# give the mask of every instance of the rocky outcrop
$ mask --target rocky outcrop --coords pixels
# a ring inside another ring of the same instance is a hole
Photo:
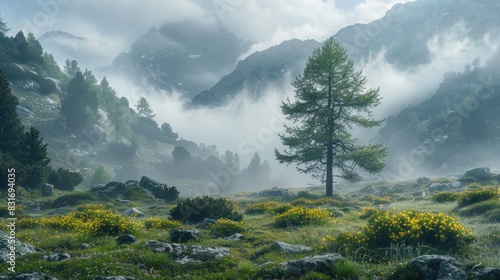
[[[477,168],[466,171],[464,175],[460,180],[463,180],[467,178],[472,178],[478,181],[488,181],[494,179],[495,174],[491,173],[489,168],[482,167],[478,167],[480,168]]]
[[[96,186],[91,189],[95,196],[99,197],[114,198],[125,193],[126,193],[127,189],[126,185],[120,182],[110,182],[104,186]]]
[[[145,216],[145,214],[136,208],[129,208],[121,213],[122,216],[128,216],[141,217]]]
[[[122,234],[117,237],[116,241],[118,245],[127,244],[132,244],[138,241],[138,239],[134,236],[130,234]]]
[[[279,197],[288,198],[294,195],[293,194],[293,193],[287,189],[275,187],[272,188],[267,190],[260,191],[258,195],[262,197]]]
[[[25,273],[13,275],[4,276],[0,275],[0,280],[57,280],[57,278],[53,277],[50,276],[43,273],[37,272],[28,272],[30,273]]]
[[[315,271],[318,272],[327,273],[331,272],[331,265],[336,262],[340,260],[344,259],[340,254],[334,253],[328,253],[330,254],[315,255],[309,256],[302,259],[289,261],[281,263],[282,268],[285,275],[301,275],[307,272]]]
[[[163,199],[166,201],[173,201],[177,199],[179,194],[179,191],[174,186],[170,187],[169,187],[165,184],[163,184],[152,179],[146,176],[143,176],[140,181],[139,184],[140,187],[151,192],[155,197],[159,199]]]
[[[169,235],[172,242],[180,243],[184,243],[190,240],[193,240],[199,238],[200,234],[199,230],[194,229],[190,230],[172,229],[173,230],[169,230]]]
[[[70,259],[71,257],[68,253],[62,252],[58,252],[60,253],[56,253],[48,255],[44,255],[43,258],[44,259],[50,262],[66,260],[66,259]]]
[[[271,249],[281,251],[292,253],[301,253],[305,252],[312,251],[312,248],[307,246],[302,245],[290,244],[284,242],[276,241],[271,244]]]
[[[244,235],[240,233],[235,233],[237,234],[234,234],[228,237],[224,238],[224,240],[231,241],[240,241],[245,239]]]
[[[483,280],[500,279],[500,269],[498,268],[484,268],[480,269],[471,273],[474,278],[472,279],[477,280]]]
[[[466,272],[460,268],[460,265],[457,260],[452,257],[448,256],[434,255],[424,255],[418,257],[414,259],[409,263],[409,267],[418,270],[425,280],[466,280],[467,276]]]
[[[159,253],[163,253],[163,252],[167,253],[171,253],[174,252],[173,246],[168,243],[155,240],[150,240],[145,243],[145,247],[153,249],[153,252]]]
[[[11,236],[10,235],[2,231],[0,231],[0,261],[2,262],[6,262],[10,260],[10,256],[9,255],[11,243],[8,242],[11,238]],[[16,245],[16,250],[15,252],[17,257],[20,256],[28,254],[36,253],[37,252],[41,252],[41,249],[36,248],[32,245],[31,244],[22,242],[16,239],[15,243]]]

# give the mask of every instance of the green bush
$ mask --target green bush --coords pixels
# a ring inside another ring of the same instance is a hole
[[[331,265],[331,273],[336,280],[354,280],[359,279],[360,269],[359,265],[355,262],[344,259],[342,259],[335,262]]]
[[[458,202],[458,206],[460,207],[464,207],[473,204],[492,199],[498,198],[498,194],[495,190],[491,189],[479,189],[477,190],[471,190],[465,191],[461,193],[457,200]]]
[[[241,233],[245,231],[244,227],[242,222],[237,222],[230,220],[222,218],[216,222],[209,225],[208,227],[212,235],[219,237],[227,237],[237,233]]]
[[[48,181],[50,184],[54,185],[54,188],[62,190],[72,190],[83,181],[83,178],[80,173],[76,172],[72,172],[67,169],[59,168],[57,171],[53,170],[50,175]]]
[[[496,200],[486,200],[488,201],[484,201],[470,205],[461,209],[458,213],[463,216],[468,216],[481,215],[491,210],[498,209],[500,209],[500,201]]]
[[[278,227],[303,226],[313,224],[324,224],[330,222],[332,217],[330,213],[326,210],[318,208],[311,209],[311,208],[293,207],[285,212],[274,217],[274,225]]]
[[[104,166],[100,165],[95,169],[95,170],[90,180],[90,185],[93,186],[96,184],[106,184],[110,182],[113,178],[113,177],[107,170]]]
[[[235,211],[233,203],[223,198],[218,198],[203,196],[204,197],[189,198],[178,203],[170,212],[171,217],[172,219],[190,223],[195,223],[203,221],[204,218],[218,219],[223,218],[229,219],[235,221],[242,221],[242,215]]]
[[[92,201],[96,200],[95,196],[89,192],[77,192],[79,193],[74,193],[66,195],[61,196],[55,199],[52,203],[52,207],[55,208],[79,204],[85,202]]]
[[[262,202],[258,202],[250,204],[245,208],[245,213],[248,214],[256,214],[273,213],[274,209],[279,206],[283,205],[283,203],[281,203],[274,201],[266,201]]]
[[[430,198],[431,200],[438,203],[443,203],[452,202],[456,201],[458,197],[460,194],[456,192],[441,192],[431,195]]]
[[[166,230],[174,228],[178,228],[181,224],[177,221],[175,221],[163,219],[156,217],[151,217],[144,221],[144,225],[146,230],[157,229],[161,229]]]
[[[363,199],[365,201],[371,202],[375,205],[388,204],[392,202],[391,198],[375,196],[368,196]]]

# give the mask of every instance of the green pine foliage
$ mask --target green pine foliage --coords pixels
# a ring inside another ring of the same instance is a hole
[[[51,184],[57,189],[64,190],[74,190],[74,188],[80,184],[83,180],[83,178],[79,172],[72,172],[67,169],[59,168],[57,171],[53,170],[50,175],[48,181]]]
[[[0,127],[0,152],[6,153],[14,156],[18,154],[19,150],[19,144],[23,131],[23,127],[21,121],[16,112],[16,107],[19,103],[17,98],[12,94],[8,79],[0,69],[0,120],[1,118]]]
[[[178,203],[175,207],[171,209],[170,214],[172,219],[191,223],[195,223],[203,221],[204,218],[218,219],[223,218],[229,219],[235,221],[242,221],[242,215],[235,211],[233,203],[225,198],[218,198],[203,196],[204,197],[189,198]]]

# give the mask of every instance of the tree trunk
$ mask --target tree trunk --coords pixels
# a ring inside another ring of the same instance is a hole
[[[328,142],[327,153],[327,158],[326,169],[327,167],[326,174],[326,197],[332,197],[333,195],[333,171],[332,167],[333,163],[333,152],[332,143]]]

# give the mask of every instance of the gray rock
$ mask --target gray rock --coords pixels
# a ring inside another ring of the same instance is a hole
[[[245,239],[244,235],[240,233],[235,233],[237,234],[234,234],[228,237],[224,238],[224,240],[233,241],[240,241]]]
[[[196,260],[203,261],[207,261],[219,258],[222,258],[230,255],[230,251],[228,248],[220,247],[212,247],[196,245],[192,245],[187,248],[186,252],[186,256],[189,258]]]
[[[18,114],[18,115],[26,117],[33,117],[33,112],[26,108],[22,106],[18,105],[16,107],[16,111]]]
[[[54,186],[50,184],[44,183],[41,187],[42,196],[52,196],[53,194]]]
[[[96,187],[95,187],[91,189],[95,196],[100,197],[115,198],[119,195],[121,195],[125,193],[127,189],[125,184],[124,184],[120,182],[110,182],[104,186]]]
[[[219,220],[215,219],[205,218],[204,219],[197,227],[197,228],[204,229],[206,228],[211,224],[215,223]]]
[[[170,253],[174,252],[173,246],[169,244],[169,243],[157,241],[158,240],[150,240],[146,242],[144,246],[149,248],[153,249],[154,252],[161,253],[165,252],[166,253]]]
[[[326,254],[316,255],[306,257],[302,259],[289,261],[281,263],[281,265],[283,268],[283,272],[287,275],[300,275],[310,271],[322,272],[323,273],[331,272],[331,265],[336,262],[343,259],[341,255],[337,253],[330,253]]]
[[[125,182],[125,185],[129,186],[130,185],[137,185],[138,187],[139,183],[137,180],[129,180]]]
[[[476,271],[472,272],[472,274],[475,278],[473,279],[478,280],[483,280],[500,279],[500,269],[498,268],[491,268],[487,267],[489,268],[483,268]]]
[[[454,188],[459,188],[461,186],[461,182],[459,181],[454,181],[451,183],[451,187]]]
[[[275,250],[288,252],[291,253],[300,253],[305,252],[312,251],[312,248],[307,246],[301,245],[289,244],[284,242],[276,241],[271,244],[271,248]]]
[[[187,249],[187,246],[183,244],[175,243],[173,243],[169,245],[171,245],[173,249],[173,254],[178,257],[182,256]]]
[[[90,249],[92,246],[90,244],[86,243],[81,243],[79,246],[79,248],[83,250]]]
[[[143,176],[140,181],[139,184],[140,187],[149,191],[157,198],[159,199],[163,199],[167,201],[173,201],[177,199],[179,194],[179,191],[173,186],[169,187],[165,184],[163,184],[152,179],[146,176]]]
[[[10,259],[9,253],[10,251],[11,243],[9,243],[10,235],[2,231],[0,231],[0,262],[8,262]],[[35,252],[39,252],[42,250],[36,248],[32,245],[31,244],[22,242],[17,239],[15,241],[16,248],[15,249],[16,257],[28,254],[37,253]]]
[[[292,196],[294,194],[287,189],[275,187],[272,188],[267,190],[260,191],[258,195],[262,197],[279,197],[288,198]]]
[[[466,280],[467,278],[466,272],[459,267],[460,265],[457,260],[452,257],[448,256],[434,255],[424,255],[413,259],[409,264],[409,267],[417,269],[423,276],[425,280]]]
[[[181,243],[187,242],[187,241],[199,238],[200,234],[200,232],[199,231],[195,229],[191,230],[171,229],[169,232],[170,239],[172,242]]]
[[[44,259],[50,262],[56,261],[60,261],[68,259],[72,258],[71,257],[68,253],[62,252],[58,252],[60,253],[56,253],[48,255],[44,255],[43,258]]]
[[[121,213],[122,216],[133,216],[140,217],[145,216],[145,214],[137,209],[135,208],[131,208],[126,210]]]
[[[57,278],[53,277],[50,276],[43,273],[37,272],[28,272],[30,273],[25,273],[14,275],[10,275],[6,276],[4,275],[0,275],[0,280],[57,280]]]
[[[130,200],[125,200],[121,199],[118,198],[116,201],[124,204],[129,203],[133,202]]]
[[[471,170],[466,171],[463,177],[471,177],[476,179],[480,181],[488,180],[492,180],[494,176],[494,174],[490,172],[489,168],[481,167],[480,168],[476,168]]]
[[[111,276],[105,277],[101,276],[97,276],[91,279],[94,280],[138,280],[140,279],[124,276]]]
[[[116,241],[118,245],[127,244],[132,244],[138,241],[138,239],[134,236],[130,234],[122,234],[117,237]]]

